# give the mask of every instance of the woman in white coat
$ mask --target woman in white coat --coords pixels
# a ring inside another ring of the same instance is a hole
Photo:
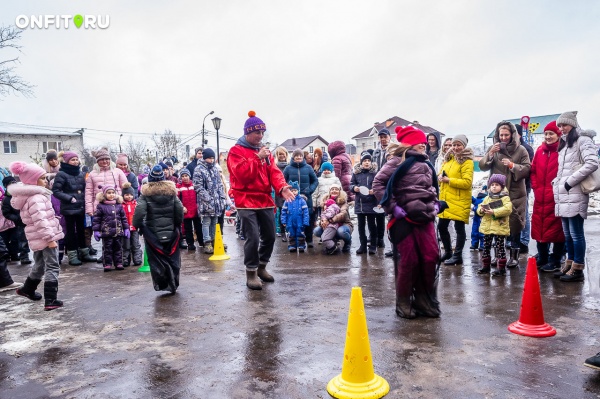
[[[592,138],[596,133],[590,130],[584,131],[580,130],[576,117],[577,111],[562,113],[557,120],[557,125],[563,134],[559,146],[559,163],[557,176],[553,181],[553,191],[556,205],[555,214],[561,218],[566,241],[567,253],[567,259],[563,268],[555,274],[561,281],[570,282],[579,282],[584,281],[584,275],[586,243],[584,232],[584,221],[587,217],[587,211],[589,200],[589,194],[583,193],[580,183],[598,168],[598,155]]]

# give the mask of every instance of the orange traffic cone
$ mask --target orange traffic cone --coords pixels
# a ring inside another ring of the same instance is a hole
[[[530,257],[528,261],[519,320],[509,325],[508,330],[516,334],[533,337],[545,337],[554,336],[556,332],[555,328],[545,322],[543,312],[539,283],[536,261],[534,257]]]
[[[333,378],[327,385],[327,390],[332,397],[341,399],[364,398],[380,398],[386,395],[390,388],[387,381],[374,373],[367,326],[361,287],[352,287],[345,347],[341,374]]]

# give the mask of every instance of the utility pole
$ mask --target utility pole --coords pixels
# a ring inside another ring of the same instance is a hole
[[[483,145],[484,149],[484,155],[486,152],[486,143],[487,135],[484,135]]]

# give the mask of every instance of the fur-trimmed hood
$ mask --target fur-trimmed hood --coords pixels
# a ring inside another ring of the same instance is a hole
[[[154,182],[150,182],[142,187],[142,195],[147,196],[162,196],[160,195],[169,196],[177,196],[177,189],[174,182],[165,180],[165,181]]]
[[[105,199],[102,191],[101,191],[97,193],[96,197],[96,201],[99,203],[103,203]],[[123,199],[121,195],[116,195],[116,200],[118,204],[119,204],[123,203]]]
[[[361,173],[363,169],[360,162],[359,164],[358,162],[354,165],[353,172],[356,174]],[[372,162],[371,161],[371,165],[368,171],[369,172],[371,172],[376,173],[378,168],[376,163]]]
[[[11,184],[10,186],[11,204],[15,209],[20,210],[22,209],[26,202],[31,196],[39,194],[50,196],[53,192],[47,189],[47,188],[35,185],[27,185],[21,182]]]

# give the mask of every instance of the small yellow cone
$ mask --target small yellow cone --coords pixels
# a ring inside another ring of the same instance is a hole
[[[150,269],[147,256],[147,252],[145,249],[143,257],[143,262],[142,267],[141,265],[139,269],[138,267],[138,272],[150,272]]]
[[[227,260],[231,257],[225,253],[221,232],[219,223],[218,225],[217,223],[216,228],[214,247],[214,254],[208,260]]]
[[[328,393],[335,398],[344,399],[371,398],[380,398],[386,395],[390,388],[387,381],[374,373],[368,334],[368,330],[362,295],[361,287],[353,287],[352,289],[342,370],[341,374],[335,377],[328,383],[327,388]]]

